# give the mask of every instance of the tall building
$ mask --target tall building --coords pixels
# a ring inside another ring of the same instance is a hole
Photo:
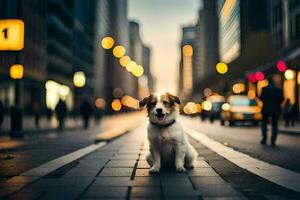
[[[271,29],[273,40],[275,44],[278,55],[277,60],[274,60],[273,65],[268,67],[267,72],[273,74],[278,70],[272,70],[276,64],[278,60],[284,61],[288,67],[290,76],[280,75],[282,76],[277,76],[282,84],[283,91],[285,98],[289,98],[292,102],[298,104],[298,109],[300,109],[300,56],[300,15],[299,11],[300,7],[300,2],[295,0],[275,0],[271,2]]]
[[[48,0],[47,11],[47,70],[46,95],[46,104],[48,108],[54,109],[59,99],[61,98],[66,101],[69,110],[73,109],[74,99],[74,88],[72,80],[73,74],[73,49],[74,37],[73,33],[74,25],[74,1],[62,1]],[[66,88],[62,90],[61,88]]]
[[[182,27],[182,37],[180,45],[181,58],[180,62],[179,75],[180,75],[179,80],[179,86],[180,96],[185,99],[190,97],[192,95],[193,87],[193,52],[195,48],[194,49],[196,34],[196,28],[197,27],[193,26]]]
[[[137,64],[142,65],[143,63],[143,44],[140,33],[140,28],[138,23],[130,20],[129,25],[130,45],[130,56]],[[130,85],[134,88],[130,89],[134,92],[130,95],[133,95],[134,97],[138,97],[139,95],[139,91],[140,89],[138,79],[134,77],[134,76],[130,74],[129,81],[133,83]]]
[[[83,98],[92,97],[94,96],[94,74],[95,68],[94,63],[94,50],[95,34],[96,12],[96,7],[97,1],[95,0],[83,1],[85,0],[74,0],[74,14],[73,43],[73,64],[72,62],[73,69],[73,73],[80,71],[84,73],[86,77],[86,85],[82,88],[76,88],[74,96],[76,107],[78,108]],[[96,43],[99,45],[99,42]]]
[[[212,68],[213,69],[211,75],[204,78],[201,82],[199,86],[203,88],[208,87],[212,87],[223,93],[227,91],[228,85],[240,78],[245,76],[245,71],[256,68],[254,67],[264,65],[276,57],[276,52],[273,45],[270,32],[270,8],[269,10],[270,0],[253,0],[249,1],[233,0],[219,0],[217,1],[207,1],[211,4],[215,3],[214,8],[218,16],[218,27],[219,31],[218,42],[218,50],[215,55],[219,54],[220,61],[224,62],[228,65],[229,69],[228,73],[224,75],[217,74],[215,70],[215,63]],[[258,49],[260,53],[257,53]]]
[[[149,90],[149,91],[153,91],[153,78],[151,72],[151,49],[148,47],[144,45],[143,46],[143,60],[142,65],[144,68],[144,75],[147,79],[147,86]]]
[[[9,70],[11,65],[18,63],[22,64],[24,67],[24,76],[20,83],[20,89],[21,93],[20,98],[20,102],[23,108],[25,108],[25,113],[32,113],[32,104],[37,103],[43,106],[45,102],[44,95],[44,82],[46,78],[46,47],[47,43],[46,32],[46,28],[47,24],[46,19],[46,10],[47,6],[46,1],[42,1],[30,0],[26,1],[18,0],[4,0],[0,2],[0,19],[22,19],[25,24],[25,35],[24,48],[18,52],[8,52],[0,51],[0,66],[1,64],[0,73],[1,78],[0,81],[0,98],[6,108],[13,106],[16,98],[14,92],[15,88],[13,82],[9,76]]]

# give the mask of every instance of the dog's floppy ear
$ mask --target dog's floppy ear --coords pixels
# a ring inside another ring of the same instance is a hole
[[[139,106],[140,108],[145,106],[148,102],[150,98],[151,97],[146,97],[139,102]]]
[[[179,105],[181,104],[179,97],[173,95],[169,93],[167,93],[172,100]]]

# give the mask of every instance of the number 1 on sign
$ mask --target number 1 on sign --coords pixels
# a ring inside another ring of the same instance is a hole
[[[4,34],[4,38],[7,39],[8,37],[8,28],[3,29],[2,31]]]

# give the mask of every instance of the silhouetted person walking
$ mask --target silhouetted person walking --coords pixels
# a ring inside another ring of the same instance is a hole
[[[52,111],[50,108],[46,108],[46,116],[49,122],[51,120],[53,112]]]
[[[4,107],[1,100],[0,101],[0,131],[1,133],[1,129],[4,118]]]
[[[62,100],[60,99],[58,103],[55,108],[55,110],[59,123],[59,128],[61,131],[64,127],[64,123],[67,112],[67,108],[66,103]]]
[[[80,114],[84,121],[84,128],[87,129],[89,125],[89,120],[92,114],[93,110],[93,109],[90,103],[86,100],[84,100],[81,105],[80,108]]]
[[[40,128],[39,127],[40,111],[41,112],[39,103],[38,102],[34,102],[33,104],[33,108],[35,119],[35,124],[36,128]]]
[[[261,144],[266,144],[267,140],[267,128],[268,120],[271,119],[272,128],[271,145],[275,146],[278,130],[278,120],[281,112],[281,108],[280,106],[283,101],[283,96],[282,92],[279,88],[275,87],[274,83],[272,79],[269,79],[269,85],[263,88],[262,91],[260,98],[263,104],[262,113],[263,117],[262,122],[262,137]]]
[[[296,102],[292,105],[291,112],[291,126],[294,126],[295,122],[298,118],[299,113],[298,108],[298,104]]]
[[[285,121],[285,127],[289,127],[292,116],[292,105],[289,98],[287,98],[284,104],[283,109],[283,117]]]

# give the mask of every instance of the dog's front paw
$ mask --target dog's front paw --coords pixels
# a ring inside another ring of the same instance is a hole
[[[160,168],[155,166],[154,166],[150,168],[149,173],[158,173],[160,170]]]
[[[176,171],[178,172],[182,172],[180,173],[185,172],[186,172],[186,169],[182,166],[178,166],[180,167],[176,167]]]

